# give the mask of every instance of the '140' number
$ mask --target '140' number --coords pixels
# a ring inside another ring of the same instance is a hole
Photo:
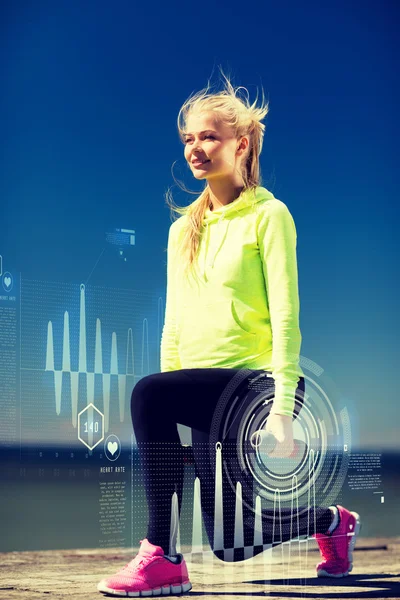
[[[88,429],[88,423],[87,421],[84,423],[85,427],[85,432],[90,432],[88,431],[94,432],[98,432],[99,430],[99,424],[97,421],[93,423],[93,422],[90,423]]]

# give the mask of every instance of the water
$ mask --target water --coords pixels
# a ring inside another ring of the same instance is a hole
[[[40,456],[34,448],[24,448],[20,458],[19,449],[2,449],[1,474],[0,517],[1,528],[0,552],[17,551],[114,547],[138,547],[140,539],[146,536],[148,514],[137,452],[133,452],[133,462],[128,452],[121,453],[117,466],[125,468],[125,472],[101,473],[100,468],[111,463],[100,458],[98,454],[87,454],[79,448],[73,452],[50,448]],[[380,490],[353,490],[345,484],[338,502],[360,513],[363,522],[362,537],[388,537],[400,535],[400,524],[397,514],[399,498],[399,454],[383,453],[381,474],[382,485]],[[103,482],[117,481],[125,485],[125,500],[123,528],[119,536],[103,534],[100,523],[101,495],[100,487]],[[185,480],[183,504],[180,526],[180,540],[182,545],[190,545],[192,533],[194,466],[188,464],[185,468]],[[203,526],[203,541],[208,541]]]

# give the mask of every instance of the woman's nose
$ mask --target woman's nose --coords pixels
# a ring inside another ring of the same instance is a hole
[[[199,144],[195,144],[192,151],[192,155],[194,153],[200,153],[202,152],[202,148],[200,144],[198,143]]]

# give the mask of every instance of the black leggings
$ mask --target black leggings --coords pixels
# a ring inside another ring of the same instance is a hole
[[[214,528],[215,474],[210,465],[207,442],[214,410],[221,394],[238,370],[226,368],[210,368],[206,369],[185,369],[148,375],[139,380],[133,390],[131,400],[132,421],[143,471],[149,514],[147,538],[151,543],[162,547],[166,554],[174,551],[170,545],[171,499],[176,491],[180,516],[184,475],[184,455],[176,423],[192,428],[192,443],[196,473],[200,480],[202,515],[209,541],[215,555],[223,559],[224,553],[213,548]],[[311,507],[308,519],[302,518],[302,523],[308,523],[308,529],[291,534],[291,530],[283,531],[279,542],[284,542],[298,534],[326,533],[332,521],[332,512],[327,508]],[[233,548],[234,512],[236,495],[228,483],[223,480],[223,494],[224,548]],[[244,508],[244,546],[252,546],[254,537],[254,514]],[[263,544],[270,544],[274,542],[271,526],[263,525]],[[236,550],[231,560],[243,560],[243,554]],[[304,378],[300,377],[298,388],[304,392]],[[253,547],[253,556],[262,551],[263,547]],[[252,370],[252,377],[266,371]]]

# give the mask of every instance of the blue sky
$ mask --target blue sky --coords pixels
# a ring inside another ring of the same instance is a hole
[[[201,189],[185,164],[176,126],[177,112],[190,93],[204,87],[212,73],[216,83],[219,65],[233,76],[233,84],[247,87],[252,101],[262,86],[270,104],[261,162],[262,184],[288,205],[297,226],[303,355],[323,367],[356,409],[360,442],[376,447],[396,444],[398,425],[397,371],[398,367],[398,299],[396,223],[399,217],[395,159],[397,146],[399,90],[396,69],[398,7],[395,2],[319,2],[187,3],[164,3],[49,1],[2,3],[0,19],[1,150],[0,179],[2,235],[0,249],[4,264],[24,279],[76,283],[87,282],[94,285],[135,290],[164,295],[166,282],[166,247],[170,216],[163,195],[174,182],[171,171],[193,191]],[[137,241],[126,262],[106,253],[105,232],[117,227],[135,229]],[[175,187],[175,201],[182,206],[192,198]]]

